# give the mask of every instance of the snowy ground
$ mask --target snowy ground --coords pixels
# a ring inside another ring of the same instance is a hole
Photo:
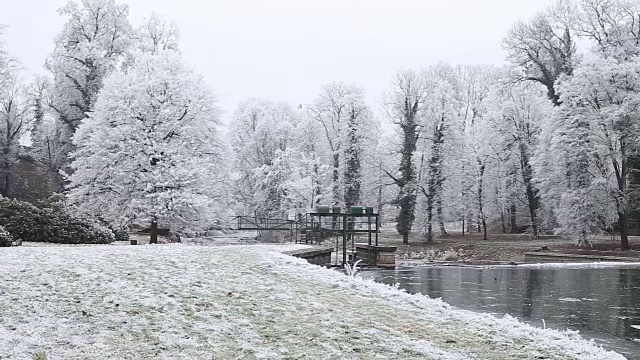
[[[387,286],[340,274],[279,253],[292,246],[194,246],[173,244],[150,246],[29,247],[0,249],[0,359],[33,359],[35,354],[45,355],[50,359],[303,359],[623,359],[618,355],[604,350],[572,333],[538,329],[509,318],[497,319],[491,316],[453,309],[440,301],[405,293]]]

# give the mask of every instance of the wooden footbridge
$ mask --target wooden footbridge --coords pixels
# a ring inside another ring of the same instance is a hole
[[[237,216],[233,218],[233,230],[240,230],[263,231],[285,231],[287,230],[298,229],[301,222],[302,217],[297,220],[267,218],[263,218],[247,216]]]

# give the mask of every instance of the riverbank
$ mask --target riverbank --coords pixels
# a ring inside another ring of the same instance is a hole
[[[471,359],[623,359],[620,355],[606,351],[572,333],[532,327],[510,318],[498,319],[492,316],[454,309],[442,302],[419,295],[411,295],[388,286],[344,275],[280,253],[298,246],[192,246],[171,244],[154,246],[25,247],[2,249],[0,267],[0,358],[31,359],[36,355],[50,359],[154,358],[225,359]]]
[[[557,237],[549,237],[537,239],[532,239],[529,235],[521,234],[490,234],[488,240],[483,240],[480,234],[468,234],[463,237],[459,234],[452,234],[448,236],[436,238],[433,243],[429,244],[417,237],[410,238],[410,245],[402,244],[401,239],[393,229],[384,228],[379,236],[381,244],[398,246],[397,255],[397,263],[410,265],[436,263],[495,264],[517,264],[526,262],[525,255],[529,253],[547,254],[550,258],[561,254],[574,255],[581,255],[576,257],[577,262],[592,256],[594,262],[601,258],[627,258],[629,262],[635,259],[640,263],[640,237],[630,237],[631,250],[621,251],[619,239],[613,240],[606,237],[593,238],[593,247],[576,247],[574,240]]]

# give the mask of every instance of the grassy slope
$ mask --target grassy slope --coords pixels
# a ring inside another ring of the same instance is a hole
[[[496,319],[490,316],[450,309],[447,304],[418,295],[410,295],[383,285],[348,277],[272,251],[283,248],[258,246],[214,247],[163,245],[159,246],[113,246],[10,248],[0,252],[0,359],[31,359],[37,352],[45,352],[50,359],[150,359],[154,358],[199,359],[468,359],[622,359],[616,354],[607,352],[573,334],[533,328],[511,319]]]

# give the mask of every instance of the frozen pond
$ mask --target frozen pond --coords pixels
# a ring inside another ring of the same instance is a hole
[[[412,293],[421,293],[434,298],[441,298],[446,302],[459,308],[490,313],[499,316],[509,314],[533,325],[564,329],[579,330],[584,337],[593,338],[604,347],[620,352],[630,359],[640,359],[640,264],[600,264],[527,265],[482,267],[457,267],[451,266],[399,268],[395,270],[362,271],[362,277],[389,284],[399,283],[400,287]]]

